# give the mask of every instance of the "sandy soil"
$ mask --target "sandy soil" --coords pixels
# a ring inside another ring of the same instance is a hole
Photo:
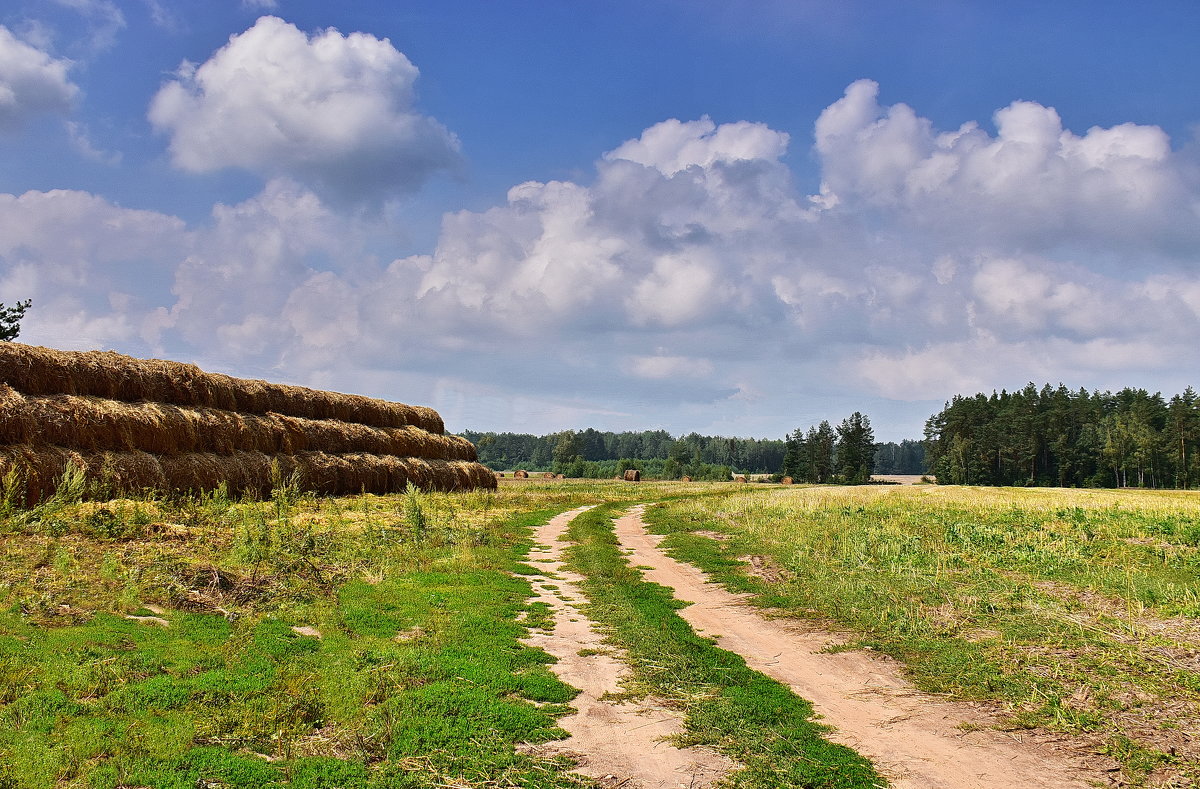
[[[875,481],[888,482],[903,485],[908,485],[927,484],[930,482],[935,482],[936,478],[931,475],[874,475],[870,478]],[[922,483],[923,477],[928,482]]]
[[[896,663],[864,650],[821,655],[822,648],[839,641],[835,635],[804,630],[797,622],[765,618],[738,596],[707,580],[700,570],[672,559],[657,547],[662,537],[647,533],[642,518],[643,507],[638,505],[617,521],[617,533],[623,547],[630,550],[629,564],[654,568],[645,572],[647,579],[672,589],[678,599],[693,604],[679,612],[698,633],[717,638],[720,646],[743,656],[749,666],[789,685],[796,694],[810,701],[826,723],[836,728],[830,737],[868,757],[897,789],[1009,789],[1086,787],[1102,777],[1074,754],[1055,747],[1053,743],[989,729],[995,722],[985,710],[918,692],[902,675]]]
[[[737,766],[716,753],[694,748],[678,749],[664,740],[682,731],[681,717],[650,699],[618,704],[603,699],[606,694],[618,693],[628,670],[619,653],[604,643],[603,637],[577,608],[585,599],[578,586],[581,576],[564,571],[560,559],[563,543],[559,541],[571,520],[588,507],[561,514],[539,529],[529,563],[543,573],[532,578],[538,599],[551,607],[555,624],[551,632],[534,631],[525,643],[542,648],[559,660],[551,667],[562,680],[582,691],[571,703],[578,712],[559,720],[559,725],[571,734],[570,739],[530,749],[543,754],[566,754],[578,761],[578,772],[600,780],[603,785],[625,789],[675,789],[679,787],[705,787]]]

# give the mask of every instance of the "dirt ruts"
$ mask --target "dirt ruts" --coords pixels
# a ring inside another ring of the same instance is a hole
[[[571,703],[578,712],[560,719],[559,725],[572,735],[568,740],[537,746],[530,750],[543,754],[566,754],[578,761],[577,771],[600,781],[603,785],[625,789],[675,789],[679,787],[704,788],[736,767],[729,759],[704,749],[675,747],[665,740],[683,730],[681,716],[649,699],[618,704],[603,697],[619,692],[629,670],[619,654],[605,643],[603,637],[579,608],[585,599],[577,584],[583,578],[562,568],[560,539],[572,519],[589,508],[585,507],[559,515],[537,530],[535,547],[529,563],[542,572],[532,578],[537,600],[550,606],[554,622],[553,629],[533,631],[524,642],[545,650],[559,661],[550,667],[563,681],[582,691]]]
[[[653,568],[644,572],[647,579],[671,589],[678,599],[692,604],[679,612],[701,634],[718,638],[719,646],[742,656],[750,667],[788,685],[798,695],[812,702],[823,721],[836,729],[829,737],[867,756],[896,789],[1026,789],[1030,787],[1082,789],[1101,777],[1071,753],[1055,749],[1050,743],[1030,740],[988,728],[996,723],[984,710],[917,691],[901,674],[897,663],[865,651],[821,652],[838,639],[831,634],[805,631],[786,620],[765,618],[738,596],[709,581],[697,568],[674,560],[657,547],[662,538],[648,533],[642,519],[644,505],[636,506],[616,522],[616,532],[631,565]]]

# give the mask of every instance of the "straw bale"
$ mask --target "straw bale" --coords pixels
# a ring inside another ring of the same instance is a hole
[[[552,472],[544,472],[542,476],[543,479],[551,480],[555,478],[556,475]]]
[[[271,491],[273,462],[286,479],[296,473],[304,488],[323,494],[382,493],[402,491],[410,481],[424,490],[456,490],[497,487],[493,473],[477,462],[373,455],[365,453],[341,455],[318,452],[302,452],[292,455],[270,455],[259,452],[237,452],[227,455],[192,453],[162,456],[141,452],[93,452],[24,444],[0,447],[0,477],[16,465],[24,474],[28,502],[32,503],[50,496],[66,468],[72,464],[84,469],[90,481],[105,485],[112,493],[134,493],[149,489],[160,491],[191,491],[210,490],[225,482],[233,495],[263,495]]]
[[[226,454],[236,451],[255,451],[270,454],[310,450],[338,454],[358,452],[450,460],[477,460],[475,447],[459,436],[436,435],[412,426],[381,428],[330,420],[314,420],[269,413],[262,415],[235,412],[205,407],[190,408],[161,403],[135,403],[72,395],[26,396],[0,383],[0,444],[49,444],[83,450],[143,451],[159,454],[202,452]]]
[[[785,476],[779,481],[785,485],[790,485],[794,484],[793,478],[789,476]]]
[[[529,475],[527,471],[523,470],[517,470],[513,475],[514,478],[521,479],[527,479]]]
[[[633,482],[641,482],[641,475],[639,470],[633,469],[626,469],[623,476],[624,481]]]
[[[554,476],[556,480],[561,480],[565,479],[565,475],[561,473],[560,473]]]
[[[128,402],[152,401],[187,407],[203,407],[256,414],[274,413],[310,419],[332,419],[380,427],[414,426],[436,434],[445,433],[441,417],[432,409],[351,395],[207,373],[193,365],[170,361],[137,359],[112,352],[82,352],[62,351],[10,342],[0,344],[0,381],[27,395],[81,395]]]
[[[693,482],[692,477],[685,475],[683,476],[682,476],[680,481],[683,482]]]
[[[738,483],[747,483],[748,481],[747,477],[743,475],[736,475],[733,480]]]

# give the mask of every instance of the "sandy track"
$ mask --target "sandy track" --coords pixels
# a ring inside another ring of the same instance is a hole
[[[683,730],[680,716],[658,705],[652,699],[619,704],[603,700],[604,694],[617,693],[629,670],[579,608],[585,599],[577,584],[583,577],[564,570],[561,563],[562,537],[572,519],[587,507],[560,514],[536,532],[537,546],[528,562],[543,573],[532,578],[537,599],[552,607],[554,627],[550,632],[534,631],[524,642],[542,648],[559,660],[550,668],[565,682],[582,691],[571,703],[578,712],[560,719],[559,725],[571,734],[570,739],[533,748],[535,752],[568,754],[578,760],[578,772],[600,780],[604,785],[626,789],[675,789],[679,787],[704,788],[736,766],[718,754],[696,748],[678,749],[663,740]]]
[[[720,647],[741,655],[750,667],[789,685],[796,694],[810,701],[826,723],[836,728],[829,739],[845,744],[870,759],[897,789],[1010,789],[1086,787],[1100,777],[1054,748],[989,729],[975,729],[994,723],[981,710],[917,691],[901,674],[897,663],[859,650],[825,655],[819,651],[837,641],[831,634],[806,632],[787,620],[765,618],[744,602],[744,598],[708,581],[699,569],[672,559],[657,547],[662,537],[647,533],[642,517],[644,507],[639,505],[617,520],[615,529],[632,565],[651,567],[645,578],[673,590],[678,599],[692,604],[679,613],[700,634],[718,638]]]

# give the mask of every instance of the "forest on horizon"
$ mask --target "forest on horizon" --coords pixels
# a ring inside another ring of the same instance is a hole
[[[677,437],[664,430],[612,432],[588,428],[581,431],[562,431],[541,436],[523,433],[464,431],[459,433],[477,446],[480,462],[494,469],[552,470],[566,472],[581,469],[575,458],[585,463],[606,464],[603,468],[583,467],[598,474],[612,465],[613,474],[622,461],[630,461],[627,466],[670,478],[691,471],[694,478],[728,478],[728,472],[759,474],[781,472],[787,445],[785,439],[763,439],[700,435],[694,432]],[[923,474],[924,449],[919,439],[875,444],[875,474]]]

